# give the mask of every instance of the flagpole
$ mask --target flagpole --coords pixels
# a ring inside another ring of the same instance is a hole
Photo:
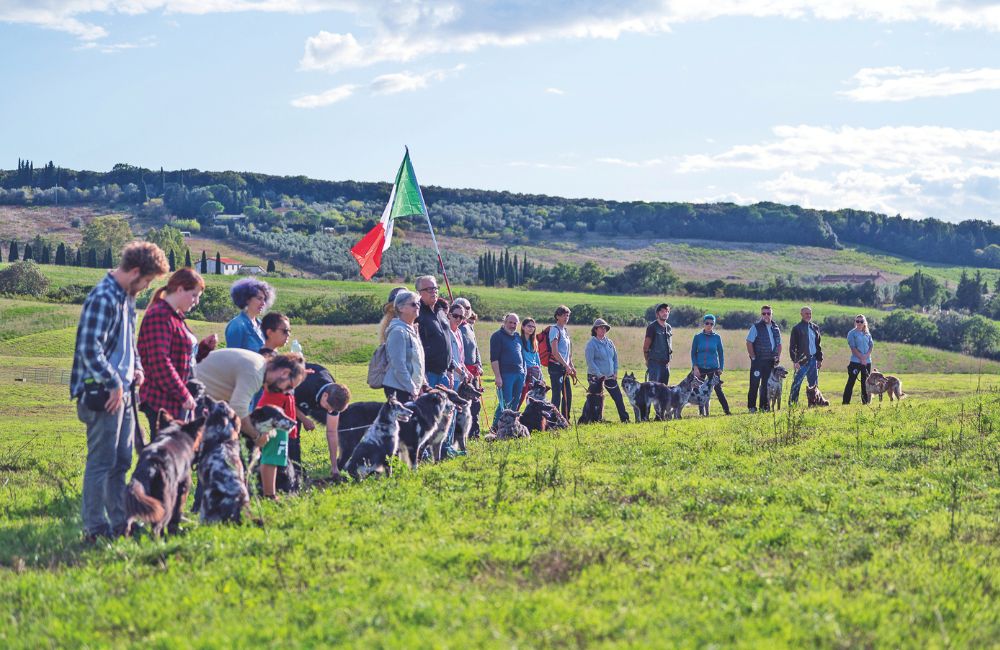
[[[439,248],[429,216],[429,213],[426,206],[419,183],[416,183],[417,188],[421,203],[421,206],[426,219],[435,249],[441,270],[449,296],[449,303],[453,301],[453,297],[452,292],[441,253]],[[408,158],[409,155],[408,146],[404,146]],[[413,173],[415,179],[415,171]]]

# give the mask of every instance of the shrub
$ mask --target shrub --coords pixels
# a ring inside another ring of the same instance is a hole
[[[236,315],[237,309],[233,303],[228,287],[207,286],[197,307],[189,312],[189,317],[194,319],[215,322],[226,322]]]
[[[84,285],[73,284],[49,290],[46,295],[47,299],[54,302],[70,304],[83,304],[89,292],[93,289],[93,285]]]
[[[935,345],[938,338],[938,327],[926,317],[906,310],[896,310],[883,320],[879,329],[880,335],[884,340],[922,345]]]
[[[946,349],[953,350],[962,350],[963,340],[966,332],[965,325],[969,318],[957,312],[943,311],[931,318],[936,326],[938,331],[936,346]]]
[[[588,303],[582,304],[571,306],[571,312],[570,321],[572,324],[587,325],[592,325],[595,319],[601,317],[601,314],[597,307]]]
[[[976,356],[984,357],[994,354],[1000,347],[1000,330],[994,322],[978,314],[966,320],[963,326],[962,350]]]
[[[310,297],[289,305],[283,311],[292,321],[313,324],[337,325],[354,324],[369,324],[378,323],[382,316],[383,303],[380,298],[371,294],[347,294],[335,299],[319,297]]]
[[[704,315],[704,311],[693,306],[685,305],[672,306],[670,315],[667,321],[674,327],[696,327],[701,324],[701,320]],[[652,310],[656,307],[653,305],[647,311],[647,315],[652,313]],[[650,321],[655,318],[655,314],[646,319]]]
[[[40,297],[44,295],[50,282],[41,271],[33,260],[23,260],[11,263],[8,267],[0,272],[0,293]]]
[[[718,324],[727,329],[738,330],[747,329],[755,323],[759,318],[757,314],[751,311],[738,310],[724,313],[718,316]]]
[[[182,231],[197,232],[201,232],[201,225],[197,220],[191,219],[176,219],[171,225],[175,228]]]

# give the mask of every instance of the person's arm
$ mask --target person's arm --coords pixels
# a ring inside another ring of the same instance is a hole
[[[389,333],[385,342],[388,361],[388,372],[397,387],[413,387],[413,381],[409,370],[411,363],[408,357],[407,335],[398,329],[393,329]]]
[[[585,347],[585,362],[587,366],[587,372],[590,374],[598,374],[597,369],[598,363],[596,346],[594,337],[593,339],[592,337]]]
[[[719,373],[723,372],[725,367],[724,346],[720,335],[716,344],[718,353],[719,363]]]
[[[644,340],[642,350],[644,359],[648,365],[649,355],[652,345],[653,339],[650,333],[650,328],[653,326],[649,325],[651,326],[647,326],[646,334]]]
[[[611,345],[612,349],[612,376],[616,381],[619,368],[619,362],[616,347],[612,341]]]
[[[751,326],[745,339],[748,355],[751,361],[755,360],[754,348],[753,344],[756,338],[756,326]]]
[[[502,388],[503,384],[502,376],[500,372],[499,365],[499,361],[493,360],[491,363],[491,367],[494,374],[495,380],[495,384],[498,388]]]
[[[795,328],[791,329],[790,337],[791,341],[789,350],[791,359],[793,361],[794,369],[798,370],[800,366],[799,362],[801,358],[799,347],[800,343],[797,337]]]
[[[137,390],[145,381],[145,370],[138,352],[137,344],[137,335],[126,342],[131,346],[134,363],[134,375],[133,384]],[[135,303],[134,299],[130,299],[129,317],[132,319],[133,331],[135,331],[136,315]]]
[[[236,315],[227,325],[225,332],[225,337],[226,347],[231,348],[246,349],[246,345],[248,334],[248,326],[245,319],[241,317],[243,315]]]
[[[698,333],[692,339],[691,353],[691,357],[692,371],[698,376],[697,365],[697,349]]]
[[[872,353],[874,348],[874,341],[869,334],[868,340],[869,344],[869,348],[868,352],[866,356],[867,360],[866,363],[871,364]]]
[[[817,364],[817,369],[821,369],[823,360],[823,355],[821,345],[821,335],[818,326],[815,331],[816,358]]]
[[[328,445],[329,455],[331,466],[331,476],[337,479],[340,475],[340,471],[338,466],[339,440],[339,422],[340,412],[336,414],[327,414],[326,419],[326,437]]]

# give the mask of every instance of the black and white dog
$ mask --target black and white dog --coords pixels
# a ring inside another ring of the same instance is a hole
[[[604,376],[592,378],[589,384],[584,405],[579,419],[578,424],[585,424],[603,422],[604,398]]]
[[[355,480],[361,480],[374,473],[391,474],[390,458],[397,453],[399,446],[400,421],[405,422],[411,418],[413,411],[402,404],[393,395],[382,407],[376,420],[369,428],[343,467]]]
[[[253,444],[253,447],[247,469],[246,482],[250,483],[251,477],[257,468],[261,455],[261,449],[269,438],[278,430],[290,431],[296,424],[295,420],[287,416],[282,408],[274,406],[266,405],[255,409],[249,416],[250,421],[254,428],[261,436],[260,444]],[[289,463],[286,468],[289,482],[293,484],[297,482],[294,472],[293,464]]]
[[[468,438],[473,424],[472,404],[482,396],[483,390],[468,382],[462,382],[454,393],[464,401],[463,405],[453,401],[456,405],[455,420],[455,445],[461,451],[466,451]]]
[[[671,387],[658,382],[639,382],[633,373],[624,373],[622,381],[622,388],[633,407],[637,421],[648,421],[651,409],[654,414],[656,420],[673,419],[681,419],[682,410],[689,400],[693,392],[702,384],[701,380],[690,374],[676,386]]]
[[[708,416],[710,409],[710,400],[712,393],[717,385],[722,385],[723,381],[717,373],[712,372],[706,380],[702,380],[700,384],[691,394],[688,401],[693,404],[697,404],[699,409],[699,414],[703,416]]]
[[[200,495],[198,510],[202,522],[241,522],[243,510],[249,505],[249,495],[239,445],[240,420],[225,401],[217,402],[206,396],[203,403],[208,414],[200,448],[196,458]]]
[[[568,428],[569,424],[567,420],[547,398],[546,393],[551,389],[540,380],[531,388],[526,396],[526,402],[525,407],[520,417],[520,422],[530,431],[541,431]]]

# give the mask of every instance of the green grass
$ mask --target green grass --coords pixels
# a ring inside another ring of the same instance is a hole
[[[84,454],[83,430],[59,386],[12,386],[0,392],[0,585],[0,642],[6,647],[152,646],[241,647],[256,645],[383,647],[506,647],[517,646],[972,647],[993,645],[1000,634],[998,523],[1000,497],[999,396],[964,392],[965,377],[949,399],[929,399],[916,393],[900,405],[838,407],[777,416],[689,417],[679,422],[627,426],[590,426],[509,443],[473,443],[469,457],[380,480],[309,493],[274,504],[253,503],[265,526],[187,526],[184,534],[162,541],[145,539],[84,547],[79,540],[78,506]],[[306,436],[306,461],[317,473],[326,469],[320,434]],[[927,381],[954,386],[956,376]]]

